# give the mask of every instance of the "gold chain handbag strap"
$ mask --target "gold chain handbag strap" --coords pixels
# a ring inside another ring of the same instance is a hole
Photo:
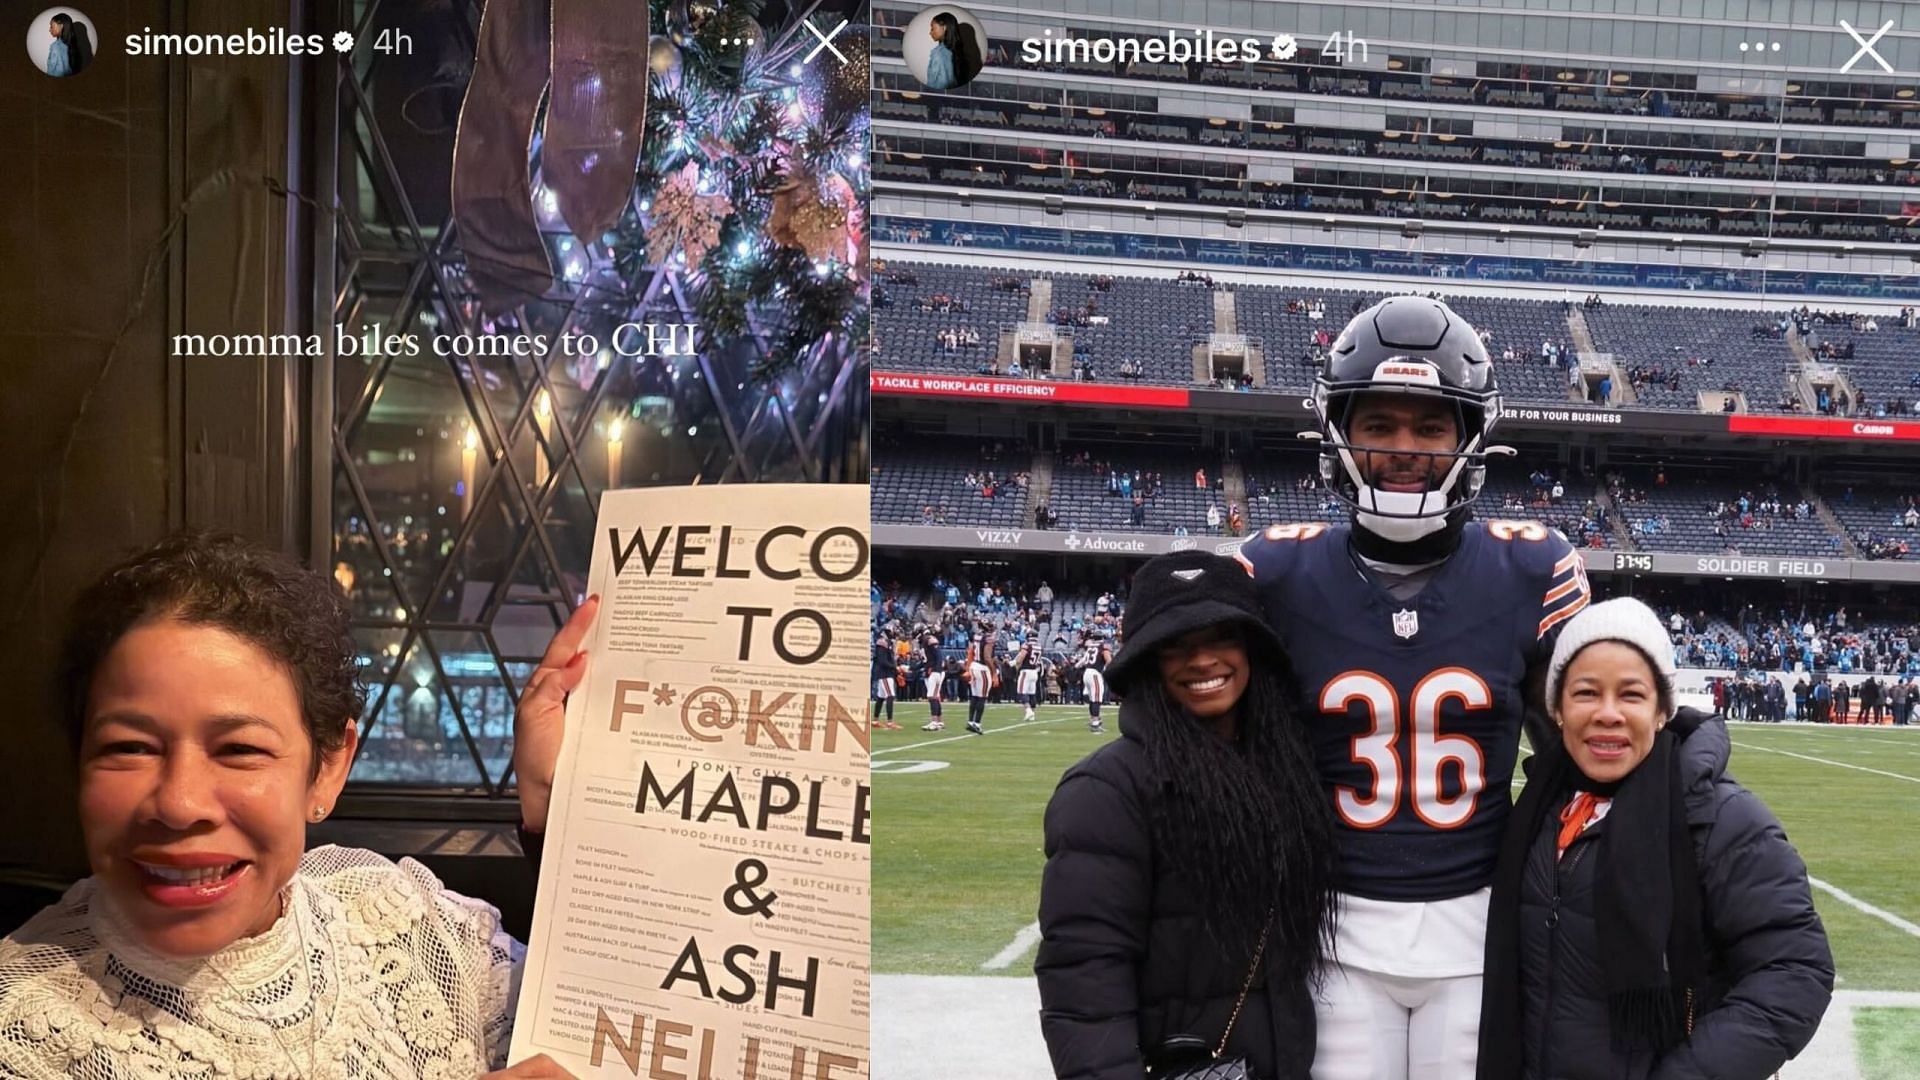
[[[1245,981],[1226,1028],[1213,1054],[1215,1059],[1221,1058],[1238,1017],[1248,996],[1262,958],[1268,934],[1268,927],[1263,927],[1257,948]]]

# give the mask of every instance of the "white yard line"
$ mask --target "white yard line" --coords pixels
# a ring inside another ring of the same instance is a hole
[[[1025,955],[1041,940],[1040,924],[1036,921],[1020,929],[1010,943],[993,957],[981,965],[982,970],[1003,970]]]
[[[955,735],[921,741],[872,751],[872,756],[910,750],[916,750],[943,743],[966,740],[980,737],[964,731],[964,717],[955,722],[962,724],[962,733]],[[1064,722],[1072,717],[1063,717],[1054,719],[1044,720],[1038,719],[1006,726],[985,729],[984,735],[993,735],[1036,725],[1055,724]]]
[[[1920,778],[1822,758],[1795,752],[1735,741],[1733,745],[1741,748],[1783,755],[1822,764],[1864,772],[1913,783],[1920,784]]]
[[[1920,926],[1906,919],[1859,899],[1829,883],[1810,876],[1809,881],[1813,887],[1868,915],[1878,919],[1916,938],[1920,938]]]
[[[1789,734],[1825,741],[1829,745],[1846,744],[1852,747],[1863,747],[1874,753],[1891,753],[1907,755],[1920,754],[1920,742],[1910,746],[1896,745],[1900,738],[1857,737],[1835,731],[1817,731],[1802,729],[1788,730]]]
[[[1789,721],[1777,723],[1772,722],[1728,721],[1729,730],[1736,733],[1751,731],[1775,731],[1844,737],[1856,735],[1885,736],[1886,741],[1897,741],[1911,738],[1920,744],[1920,723],[1904,726],[1889,724],[1838,724]]]

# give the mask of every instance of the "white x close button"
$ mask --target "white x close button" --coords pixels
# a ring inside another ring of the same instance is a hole
[[[1848,72],[1864,57],[1869,56],[1886,72],[1890,74],[1895,70],[1874,47],[1879,41],[1894,25],[1894,20],[1888,20],[1870,38],[1864,38],[1845,20],[1840,20],[1839,26],[1861,47],[1837,70],[1842,73]]]
[[[847,57],[832,44],[832,39],[848,27],[849,21],[843,18],[832,30],[823,34],[809,21],[803,21],[803,25],[818,39],[818,43],[803,58],[802,63],[810,63],[822,49],[829,51],[843,63],[847,62]]]

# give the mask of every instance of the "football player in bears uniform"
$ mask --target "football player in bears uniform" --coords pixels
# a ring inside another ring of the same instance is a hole
[[[992,666],[992,639],[990,633],[983,628],[967,651],[966,670],[969,686],[969,705],[966,729],[972,734],[984,734],[983,723],[985,710],[994,686]]]
[[[1106,696],[1105,668],[1111,657],[1111,651],[1106,642],[1094,638],[1087,645],[1083,660],[1083,690],[1089,710],[1089,731],[1103,734],[1104,729],[1100,711]]]
[[[892,640],[884,632],[875,640],[871,669],[873,681],[874,707],[873,727],[898,731],[899,725],[893,719],[896,681],[898,674],[898,664]],[[883,705],[885,720],[881,720]]]
[[[942,690],[947,673],[942,661],[941,639],[937,633],[928,632],[922,640],[922,653],[925,665],[925,686],[931,716],[929,722],[923,726],[922,731],[944,731],[942,715]]]
[[[1536,522],[1472,519],[1489,452],[1512,452],[1488,443],[1502,408],[1491,363],[1474,329],[1436,299],[1392,297],[1355,317],[1338,338],[1313,394],[1322,481],[1352,512],[1352,524],[1304,523],[1272,526],[1243,546],[1241,557],[1259,586],[1267,616],[1285,644],[1297,679],[1322,779],[1335,806],[1343,868],[1334,960],[1320,989],[1315,1080],[1450,1080],[1474,1076],[1489,884],[1511,802],[1511,784],[1523,723],[1538,743],[1546,724],[1541,694],[1558,627],[1590,602],[1583,562],[1564,537]]]
[[[1046,661],[1040,652],[1038,640],[1026,642],[1021,649],[1016,665],[1018,672],[1017,690],[1019,699],[1025,708],[1024,720],[1030,722],[1035,719],[1035,709],[1040,693],[1040,684],[1043,677]]]

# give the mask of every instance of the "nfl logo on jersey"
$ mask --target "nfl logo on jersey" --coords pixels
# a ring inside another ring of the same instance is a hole
[[[1409,639],[1418,633],[1418,616],[1416,611],[1409,609],[1393,613],[1393,630],[1396,635],[1404,639]]]

